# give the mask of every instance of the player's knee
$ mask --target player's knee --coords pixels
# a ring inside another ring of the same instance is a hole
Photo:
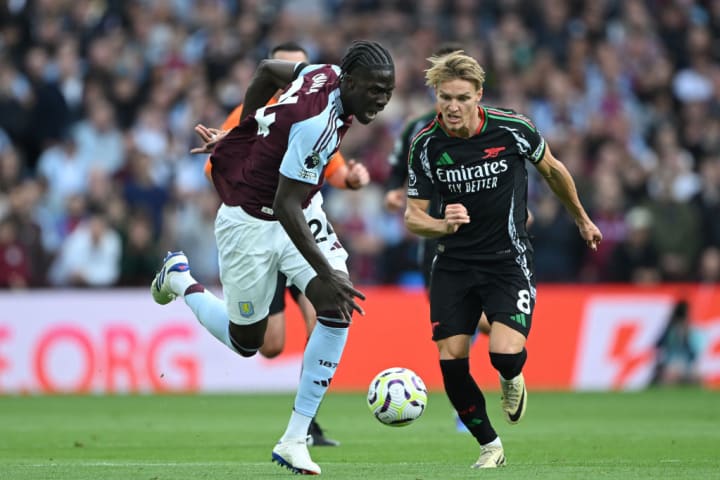
[[[515,377],[521,372],[527,357],[526,349],[523,348],[522,352],[507,354],[509,353],[500,353],[490,352],[490,358],[492,366],[506,379],[510,379]]]
[[[273,338],[266,338],[263,344],[259,349],[260,354],[264,357],[269,359],[277,357],[283,350],[284,345],[275,339]]]
[[[521,352],[526,343],[526,334],[523,333],[501,322],[495,321],[491,326],[489,338],[489,350],[492,352],[510,354]]]
[[[228,328],[230,341],[233,347],[241,356],[250,357],[256,354],[264,342],[264,327],[257,324],[249,325],[237,325],[231,322]]]
[[[308,300],[315,311],[319,321],[321,321],[321,317],[325,319],[331,319],[338,320],[343,318],[339,310],[336,300],[327,297],[323,290],[323,285],[317,276],[310,281],[305,290],[305,295]]]

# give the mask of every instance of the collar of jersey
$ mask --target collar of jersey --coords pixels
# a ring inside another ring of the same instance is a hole
[[[337,89],[332,91],[332,101],[334,105],[337,110],[339,118],[344,116],[344,110],[340,96],[340,91],[341,90]]]
[[[485,126],[486,120],[486,116],[484,108],[482,106],[478,106],[480,121],[478,126],[474,134],[467,138],[477,135],[482,131]],[[437,116],[438,122],[443,130],[449,137],[458,138],[463,138],[451,132],[446,128],[442,119],[442,113],[438,112]]]

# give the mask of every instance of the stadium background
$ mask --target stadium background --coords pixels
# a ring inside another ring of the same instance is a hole
[[[705,385],[718,386],[720,372],[720,152],[720,2],[679,0],[538,0],[438,1],[306,0],[286,1],[160,0],[156,1],[10,0],[0,5],[0,287],[0,393],[293,390],[304,337],[296,310],[290,307],[288,350],[278,359],[242,362],[211,341],[179,303],[164,310],[152,303],[146,289],[166,249],[183,248],[189,255],[195,275],[209,285],[217,285],[217,263],[212,227],[218,200],[202,173],[204,158],[187,153],[198,143],[191,128],[197,123],[220,125],[227,112],[240,101],[256,64],[277,42],[299,40],[315,62],[337,62],[351,39],[372,37],[388,46],[396,61],[397,87],[390,105],[371,126],[354,126],[343,145],[343,154],[367,165],[374,182],[362,191],[325,191],[327,211],[351,256],[351,277],[368,292],[367,318],[357,319],[335,384],[341,389],[362,389],[377,370],[395,363],[415,367],[434,389],[440,385],[415,258],[417,241],[403,229],[401,214],[387,214],[381,206],[388,154],[406,119],[430,109],[433,99],[422,83],[426,57],[443,41],[457,41],[487,69],[484,103],[512,108],[529,115],[574,176],[582,199],[605,237],[596,255],[587,253],[570,218],[531,170],[530,201],[540,298],[529,349],[528,382],[535,389],[637,389],[647,385],[654,359],[654,343],[677,298],[690,299],[691,317],[702,338],[699,367]],[[475,355],[473,367],[485,385],[496,386],[482,355]]]

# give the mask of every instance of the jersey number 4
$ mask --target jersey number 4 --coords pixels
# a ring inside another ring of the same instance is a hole
[[[278,99],[278,102],[272,105],[267,105],[256,110],[255,119],[258,125],[257,135],[261,135],[266,138],[269,133],[269,129],[276,119],[276,114],[273,112],[268,112],[267,110],[280,105],[288,105],[298,103],[298,98],[296,94],[303,84],[302,78],[297,78],[290,86],[287,91],[282,94]]]

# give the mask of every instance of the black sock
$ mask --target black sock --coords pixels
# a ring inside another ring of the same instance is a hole
[[[521,352],[513,354],[494,353],[490,351],[490,360],[494,368],[501,374],[504,379],[509,380],[520,374],[527,358],[527,352],[525,348]]]
[[[497,435],[491,424],[486,411],[485,398],[470,374],[468,357],[463,359],[440,360],[440,364],[446,393],[451,403],[458,413],[460,418],[468,429],[481,445],[487,444],[495,439]]]
[[[230,341],[233,347],[237,353],[244,357],[252,357],[258,352],[258,348],[246,348],[242,346],[238,343],[230,336]]]

